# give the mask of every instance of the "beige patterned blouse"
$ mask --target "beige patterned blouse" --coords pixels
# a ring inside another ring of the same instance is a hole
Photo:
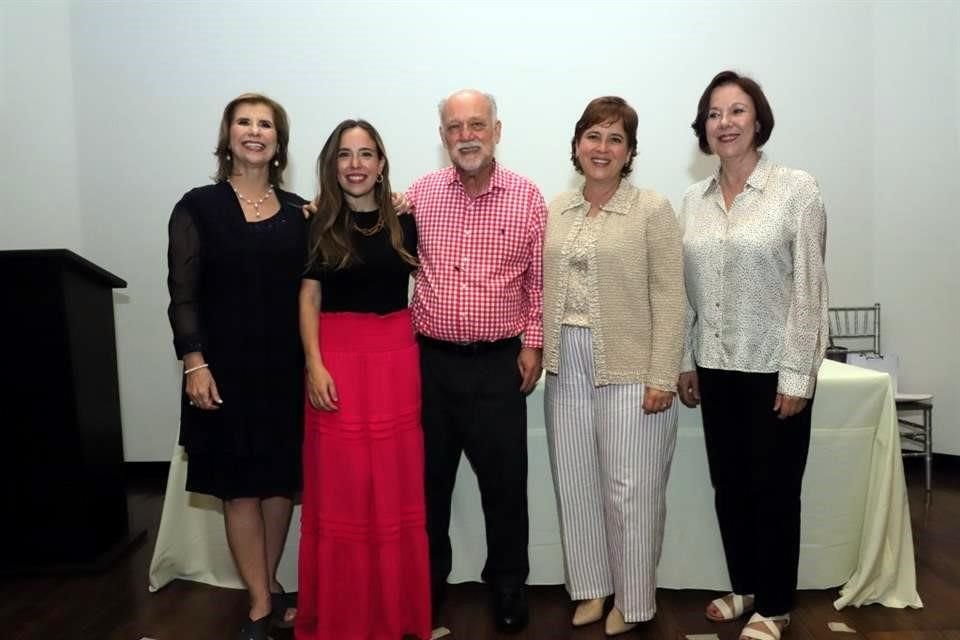
[[[589,273],[592,267],[591,258],[595,253],[598,232],[601,218],[605,213],[601,210],[597,216],[584,218],[584,222],[572,243],[568,260],[569,275],[565,300],[565,307],[562,324],[583,327],[590,327],[590,282]]]

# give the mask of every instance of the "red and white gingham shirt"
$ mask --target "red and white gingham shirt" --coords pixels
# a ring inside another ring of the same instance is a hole
[[[462,343],[497,340],[522,335],[524,347],[542,348],[542,253],[546,208],[542,194],[532,182],[495,164],[488,189],[472,200],[467,194],[453,166],[424,175],[410,187],[407,197],[413,207],[419,235],[418,256],[420,262],[412,304],[413,324],[418,333],[440,340]]]

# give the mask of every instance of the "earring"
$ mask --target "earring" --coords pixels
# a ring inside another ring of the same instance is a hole
[[[227,152],[225,157],[228,162],[232,161],[232,157],[230,153],[228,152]]]
[[[279,159],[275,158],[273,162],[273,164],[275,167],[279,167],[280,166],[280,162]]]
[[[759,122],[756,122],[755,125],[755,132],[759,133],[761,129],[761,126]]]
[[[380,174],[378,174],[376,181],[378,183],[382,183],[384,179],[382,173]]]

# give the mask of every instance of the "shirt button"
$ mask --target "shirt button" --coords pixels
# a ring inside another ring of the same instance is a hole
[[[714,304],[718,309],[721,306],[719,302],[718,302]]]
[[[715,337],[718,338],[720,337],[720,334],[719,333],[715,333]]]

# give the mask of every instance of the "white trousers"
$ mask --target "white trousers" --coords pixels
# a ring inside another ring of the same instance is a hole
[[[677,436],[677,398],[668,411],[647,415],[642,408],[644,384],[594,385],[591,332],[588,328],[563,326],[561,330],[560,366],[557,374],[547,374],[545,393],[545,423],[561,528],[567,590],[575,601],[615,594],[615,604],[623,613],[626,622],[651,620],[655,613],[656,570],[661,551],[666,511],[666,488]]]

